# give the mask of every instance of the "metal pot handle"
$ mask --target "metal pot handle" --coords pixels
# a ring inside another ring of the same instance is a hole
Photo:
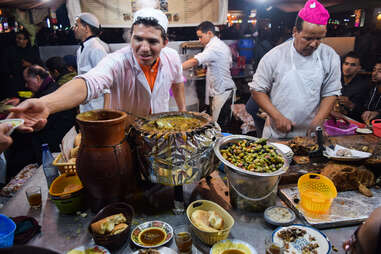
[[[277,187],[280,180],[280,178],[279,176],[276,182],[270,192],[264,196],[260,198],[252,198],[248,197],[245,195],[239,192],[229,180],[229,184],[240,197],[251,201],[260,201],[269,197],[272,193],[276,187]]]

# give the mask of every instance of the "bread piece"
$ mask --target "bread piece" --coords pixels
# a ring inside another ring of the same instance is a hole
[[[115,225],[112,219],[110,217],[112,216],[108,217],[107,217],[96,222],[91,224],[91,227],[92,231],[102,235],[105,234],[109,233],[113,230]]]
[[[113,221],[114,221],[115,224],[125,223],[126,221],[126,220],[125,216],[121,213],[117,214],[116,214],[112,216],[111,216]]]
[[[371,187],[371,186],[375,185],[375,176],[373,172],[367,169],[363,166],[361,166],[358,168],[358,172],[359,182],[367,187]]]
[[[366,187],[366,186],[361,183],[359,183],[358,189],[360,193],[368,197],[372,197],[373,195],[372,191]]]
[[[81,141],[81,133],[79,133],[75,138],[74,143],[74,147],[78,147],[80,145]]]
[[[96,222],[91,224],[91,230],[99,234],[107,234],[113,231],[115,226],[121,223],[125,223],[127,221],[126,220],[125,216],[121,213],[110,216],[109,216]]]
[[[307,156],[294,156],[293,159],[295,162],[296,163],[302,165],[302,164],[306,164],[310,163],[310,158]]]
[[[78,147],[72,148],[70,151],[70,158],[77,158],[78,157],[79,149],[79,145]]]
[[[111,235],[116,235],[122,232],[126,229],[127,229],[128,225],[125,223],[121,223],[117,225],[116,225],[112,231],[111,230]]]
[[[375,177],[373,173],[367,169],[363,167],[359,168],[355,166],[345,164],[335,163],[328,163],[327,165],[321,172],[322,175],[326,176],[332,180],[335,186],[338,191],[343,191],[358,190],[359,186],[359,183],[363,184],[365,187],[369,187],[375,184]]]
[[[203,210],[197,210],[193,212],[191,216],[191,219],[195,226],[200,230],[207,232],[218,232],[218,230],[213,228],[209,226],[209,214],[207,211]]]
[[[223,218],[217,213],[213,210],[212,211],[208,211],[209,218],[208,219],[209,225],[215,229],[219,230],[223,228]]]

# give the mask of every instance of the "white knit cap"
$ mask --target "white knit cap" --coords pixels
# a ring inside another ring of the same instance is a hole
[[[90,13],[85,12],[83,13],[82,13],[78,16],[76,17],[78,18],[90,25],[96,27],[96,28],[100,27],[100,25],[99,21],[96,16]]]
[[[133,22],[134,24],[138,17],[143,18],[152,18],[157,20],[159,25],[163,28],[165,32],[167,32],[168,24],[168,20],[166,15],[161,11],[157,9],[151,8],[144,8],[135,12],[135,13]]]

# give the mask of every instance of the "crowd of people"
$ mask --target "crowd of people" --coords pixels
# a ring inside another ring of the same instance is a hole
[[[204,51],[182,63],[178,53],[167,46],[168,19],[164,13],[152,8],[145,8],[136,12],[131,30],[131,44],[109,55],[109,47],[97,37],[101,27],[97,18],[89,13],[82,13],[75,21],[74,34],[81,44],[77,51],[76,69],[68,62],[73,62],[72,56],[49,58],[43,65],[35,52],[28,46],[28,37],[23,31],[17,35],[16,46],[4,59],[9,67],[7,77],[15,85],[7,92],[7,96],[13,96],[21,89],[28,89],[33,93],[33,97],[22,102],[10,110],[9,118],[24,118],[24,124],[18,128],[22,133],[15,134],[10,137],[6,134],[12,127],[6,124],[0,124],[0,152],[6,151],[8,166],[8,176],[13,176],[17,171],[11,169],[23,163],[34,161],[41,162],[40,150],[42,143],[47,143],[53,152],[58,151],[63,135],[74,125],[76,113],[101,108],[110,108],[124,111],[137,115],[145,115],[169,111],[170,90],[174,97],[179,111],[186,111],[183,71],[201,64],[207,65],[206,92],[206,100],[211,99],[210,112],[214,120],[223,128],[229,124],[231,113],[230,105],[234,102],[236,87],[230,72],[232,57],[229,47],[216,36],[215,27],[210,21],[202,22],[195,30],[201,44],[205,47]],[[329,117],[344,118],[349,117],[367,124],[381,114],[381,61],[376,62],[370,79],[360,74],[361,66],[361,58],[354,52],[348,53],[342,60],[334,50],[320,41],[326,36],[329,13],[317,0],[309,0],[297,16],[292,38],[272,49],[263,56],[249,85],[251,92],[250,102],[254,119],[260,111],[264,112],[264,120],[256,126],[258,136],[269,138],[286,138],[309,135]],[[373,227],[363,225],[358,232],[357,241],[366,241],[363,235],[369,234]],[[355,246],[353,242],[347,246]]]

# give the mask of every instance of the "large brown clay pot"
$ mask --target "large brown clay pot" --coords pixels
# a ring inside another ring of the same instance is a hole
[[[137,175],[130,147],[125,137],[126,117],[126,113],[119,111],[102,109],[90,111],[77,115],[77,120],[79,124],[82,136],[77,163],[77,170],[79,177],[90,196],[89,202],[93,211],[97,211],[106,205],[113,202],[120,201],[129,193],[135,190]]]

